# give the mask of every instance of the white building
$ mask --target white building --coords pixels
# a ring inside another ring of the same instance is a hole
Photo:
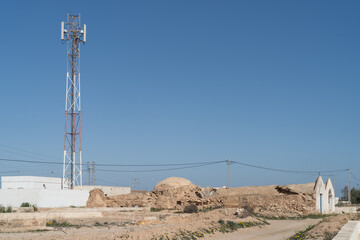
[[[316,181],[314,186],[314,190],[316,195],[316,210],[323,214],[325,214],[330,213],[335,211],[335,193],[334,188],[329,177],[325,184],[324,183],[321,177],[322,176],[319,176]]]
[[[5,176],[1,177],[1,189],[58,189],[58,190],[62,188],[61,185],[61,178],[48,177],[30,176]]]
[[[60,178],[32,176],[1,176],[0,205],[4,206],[19,207],[22,203],[26,202],[39,207],[65,207],[74,206],[81,207],[85,206],[88,199],[90,190],[97,188],[102,189],[107,196],[124,194],[128,194],[132,191],[130,187],[120,187],[98,186],[83,186],[81,187],[77,186],[72,190],[66,188],[62,189],[62,179]]]

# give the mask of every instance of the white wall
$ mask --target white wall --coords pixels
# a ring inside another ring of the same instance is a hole
[[[23,202],[29,202],[30,204],[34,204],[40,207],[63,207],[76,206],[78,207],[85,206],[89,196],[89,190],[62,190],[40,189],[0,189],[0,205],[7,206],[15,207],[19,207]]]
[[[61,178],[42,177],[34,176],[5,176],[1,177],[1,188],[4,189],[61,189]]]
[[[131,192],[131,188],[129,187],[122,187],[104,186],[95,186],[83,185],[82,187],[78,186],[75,186],[75,189],[78,189],[89,190],[89,191],[93,189],[98,188],[102,190],[106,196],[112,196],[126,194],[130,194]]]

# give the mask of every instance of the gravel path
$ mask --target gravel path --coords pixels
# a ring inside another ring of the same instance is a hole
[[[225,233],[227,234],[218,233],[214,235],[209,235],[202,239],[206,240],[215,240],[213,239],[222,240],[265,240],[263,239],[270,240],[280,240],[287,239],[294,235],[297,232],[306,229],[310,225],[316,224],[323,219],[305,219],[303,220],[269,220],[270,225],[262,226],[260,229],[259,227],[242,229],[232,233]]]

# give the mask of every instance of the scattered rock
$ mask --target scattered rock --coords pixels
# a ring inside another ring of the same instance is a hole
[[[288,187],[284,186],[281,186],[279,185],[274,188],[280,193],[291,195],[298,195],[299,193],[294,191]]]
[[[201,192],[201,194],[203,198],[207,198],[211,196],[215,193],[216,193],[217,189],[215,188],[213,188],[208,186],[204,188]]]
[[[90,191],[90,195],[88,200],[86,204],[86,207],[92,207],[90,208],[99,207],[105,207],[107,206],[106,201],[107,200],[105,195],[103,191],[100,189],[94,189]]]
[[[190,205],[185,206],[183,212],[186,213],[198,213],[199,211],[197,206],[193,204],[188,204]]]
[[[236,210],[234,215],[238,216],[240,218],[245,218],[253,215],[246,209],[244,208],[240,208],[236,209]]]

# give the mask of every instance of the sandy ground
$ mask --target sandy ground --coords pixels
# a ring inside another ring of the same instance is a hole
[[[263,226],[260,228],[252,228],[242,229],[236,232],[224,234],[218,233],[214,235],[207,236],[202,239],[207,240],[213,239],[222,240],[264,240],[262,239],[271,240],[278,240],[287,239],[294,235],[297,232],[306,229],[308,226],[317,224],[322,219],[307,219],[303,220],[274,220],[268,221],[270,225]]]
[[[255,222],[259,219],[249,216],[240,218],[235,215],[236,208],[228,208],[224,209],[217,209],[204,213],[182,214],[177,214],[172,211],[150,212],[122,212],[109,209],[97,210],[102,211],[103,217],[99,218],[92,218],[64,219],[68,224],[79,225],[71,227],[46,227],[44,221],[34,221],[35,225],[29,226],[33,222],[25,221],[23,226],[18,222],[12,222],[0,221],[0,239],[6,239],[13,240],[17,239],[28,240],[32,239],[43,240],[53,239],[70,240],[121,239],[150,239],[164,235],[173,236],[180,231],[189,231],[193,232],[205,228],[214,227],[219,226],[218,220],[238,222]],[[271,225],[263,225],[249,228],[239,229],[235,232],[229,233],[221,233],[216,231],[215,234],[206,234],[204,239],[217,239],[221,240],[240,239],[287,239],[292,236],[298,231],[304,230],[311,225],[317,224],[315,228],[311,231],[311,239],[323,239],[324,233],[327,231],[337,232],[347,221],[351,215],[339,215],[324,219],[282,220],[267,220]],[[67,209],[67,211],[80,211],[77,209]],[[88,211],[88,209],[83,209],[82,211]]]
[[[32,239],[43,240],[53,239],[60,240],[86,240],[109,239],[113,240],[124,239],[138,239],[142,240],[159,239],[161,235],[170,237],[171,238],[182,232],[192,233],[206,229],[215,229],[214,234],[207,233],[203,239],[217,239],[222,240],[241,239],[287,239],[299,231],[305,230],[310,225],[316,225],[313,229],[308,232],[307,239],[315,239],[322,240],[330,236],[334,236],[348,220],[360,219],[358,214],[345,214],[334,216],[329,216],[324,219],[280,220],[267,220],[271,225],[266,225],[263,220],[254,216],[250,213],[242,212],[242,214],[238,214],[239,209],[233,208],[226,208],[214,209],[206,212],[194,213],[179,213],[174,210],[165,210],[157,212],[152,212],[146,208],[141,209],[103,208],[92,209],[84,208],[79,209],[75,208],[68,208],[66,209],[40,209],[39,212],[11,213],[4,213],[0,214],[0,240],[5,239],[13,240],[17,239],[28,240]],[[248,228],[243,228],[231,233],[223,233],[219,232],[220,220],[227,222],[241,223],[248,222],[262,224]],[[69,226],[46,226],[46,222],[54,220],[60,222],[64,222]],[[54,212],[62,213],[65,216],[77,216],[77,218],[49,218],[49,216],[54,216]],[[94,212],[98,213],[89,218],[89,214]],[[15,219],[15,217],[21,217],[21,219]]]
[[[43,232],[29,232],[23,233],[1,234],[0,239],[21,239],[25,240],[36,239],[40,240],[51,239],[61,239],[65,240],[69,239],[73,240],[78,239],[78,240],[107,239],[121,239],[121,237],[136,231],[137,232],[152,230],[155,226],[143,226],[121,227],[117,226],[115,227],[109,226],[111,227],[96,227],[75,229],[63,228],[55,231]],[[261,239],[274,240],[287,239],[292,236],[298,231],[302,230],[311,225],[318,223],[320,219],[307,219],[303,220],[273,220],[268,222],[271,224],[266,226],[242,229],[232,233],[217,233],[213,235],[207,235],[204,240],[214,239],[221,240],[252,240]],[[147,236],[146,234],[132,239],[148,239],[151,234]],[[166,224],[156,227],[173,227],[172,224]]]

